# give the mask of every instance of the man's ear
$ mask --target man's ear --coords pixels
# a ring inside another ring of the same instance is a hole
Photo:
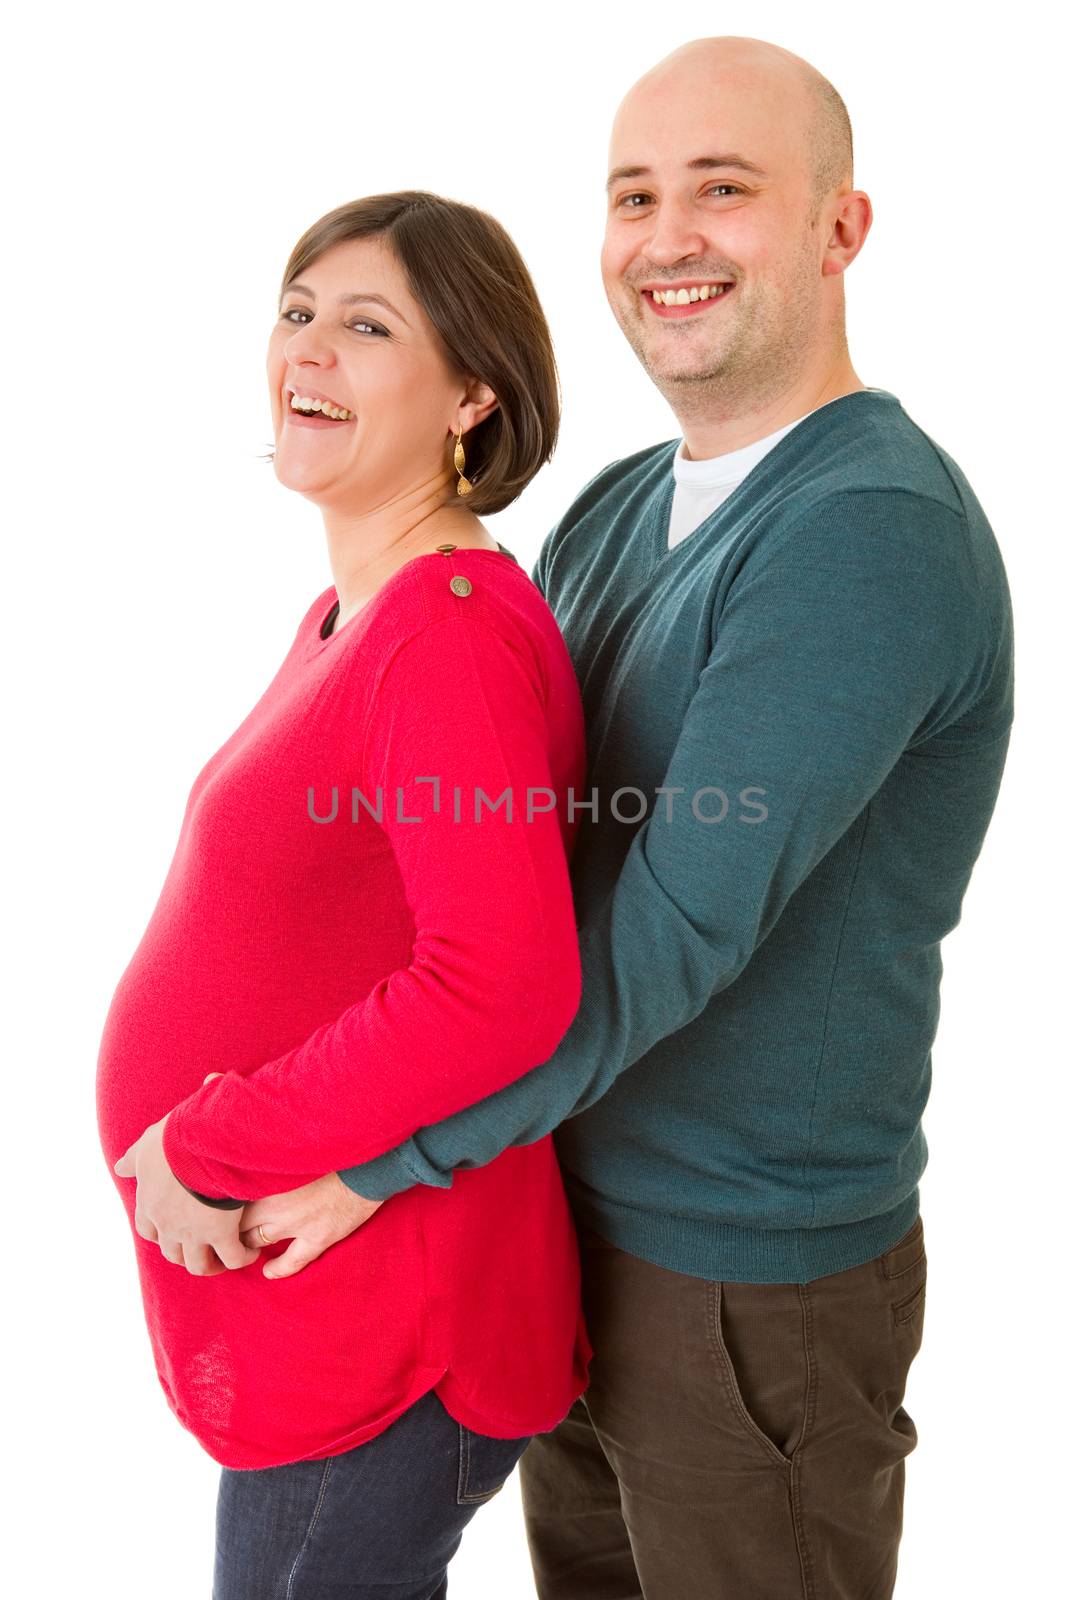
[[[458,411],[457,418],[459,425],[465,432],[475,427],[497,408],[498,403],[495,394],[488,385],[480,381],[473,381],[468,387],[465,398]]]

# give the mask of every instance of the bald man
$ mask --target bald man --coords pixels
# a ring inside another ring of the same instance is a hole
[[[995,537],[962,471],[885,390],[861,383],[845,342],[844,276],[871,228],[871,200],[853,185],[850,121],[836,90],[806,61],[763,41],[725,36],[679,48],[625,95],[611,133],[602,275],[611,308],[642,366],[676,415],[682,432],[600,470],[550,533],[533,570],[571,648],[587,711],[590,787],[573,867],[584,973],[581,1009],[553,1058],[504,1090],[340,1177],[351,1207],[335,1238],[413,1182],[449,1187],[455,1173],[552,1131],[579,1232],[586,1318],[594,1353],[588,1388],[556,1430],[534,1437],[519,1466],[530,1549],[541,1600],[883,1600],[894,1591],[906,1460],[917,1439],[903,1391],[921,1341],[927,1268],[918,1186],[928,1155],[921,1127],[938,1013],[941,939],[953,928],[995,804],[1012,724],[1012,623],[1008,589]],[[245,1220],[284,1234],[287,1196],[252,1205]],[[292,1246],[291,1271],[314,1257],[322,1238]]]

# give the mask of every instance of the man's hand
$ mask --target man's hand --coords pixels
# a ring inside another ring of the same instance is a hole
[[[287,1250],[264,1265],[263,1276],[269,1278],[292,1276],[365,1223],[385,1202],[363,1198],[347,1186],[335,1171],[302,1187],[251,1202],[241,1213],[230,1213],[240,1217],[240,1238],[246,1244],[262,1247],[265,1242],[259,1230],[261,1226],[271,1244],[282,1238],[293,1240]]]
[[[178,1182],[167,1163],[161,1144],[166,1117],[149,1126],[114,1165],[116,1176],[136,1178],[135,1229],[142,1238],[157,1243],[165,1258],[196,1275],[210,1275],[230,1269],[243,1267],[257,1259],[261,1250],[242,1242],[239,1232],[245,1212],[212,1208],[197,1200]]]
[[[230,1216],[239,1216],[240,1240],[257,1250],[282,1239],[293,1240],[288,1250],[270,1260],[262,1269],[265,1278],[287,1277],[296,1274],[331,1246],[341,1241],[370,1218],[384,1202],[365,1199],[346,1186],[335,1171],[302,1187],[251,1202],[240,1213],[230,1212]],[[204,1078],[205,1083],[221,1074],[211,1073]]]
[[[285,1238],[293,1241],[288,1250],[270,1260],[263,1268],[263,1276],[269,1278],[292,1276],[366,1222],[384,1202],[365,1199],[346,1186],[335,1171],[302,1187],[250,1202],[238,1215],[241,1241],[257,1249]],[[221,1074],[211,1073],[204,1078],[205,1083]]]

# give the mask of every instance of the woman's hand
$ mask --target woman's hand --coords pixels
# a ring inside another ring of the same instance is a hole
[[[290,1248],[264,1266],[264,1278],[292,1276],[368,1220],[384,1202],[366,1199],[353,1192],[334,1171],[300,1188],[251,1202],[240,1211],[206,1206],[187,1191],[173,1175],[161,1146],[166,1116],[146,1130],[114,1165],[115,1175],[137,1179],[135,1226],[142,1238],[158,1244],[165,1258],[199,1276],[246,1266],[258,1258],[264,1245],[291,1238]],[[210,1073],[204,1082],[222,1074]]]
[[[261,1250],[242,1241],[239,1231],[245,1212],[222,1210],[204,1205],[180,1184],[169,1167],[161,1146],[166,1116],[148,1127],[113,1166],[116,1176],[136,1178],[135,1229],[142,1238],[157,1243],[164,1257],[196,1275],[210,1275],[229,1269],[244,1267],[257,1259]]]

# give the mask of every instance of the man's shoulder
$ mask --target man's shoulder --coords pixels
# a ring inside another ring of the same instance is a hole
[[[589,551],[602,543],[598,533],[625,512],[626,527],[633,533],[673,479],[671,463],[679,442],[677,438],[646,447],[610,462],[585,483],[547,535],[534,565],[533,578],[538,588],[545,594],[549,567],[564,549]]]
[[[739,539],[773,544],[810,525],[862,507],[865,516],[881,515],[890,523],[913,522],[927,529],[940,527],[950,543],[966,529],[965,541],[980,549],[996,543],[980,503],[958,463],[905,410],[894,393],[873,387],[841,396],[807,414],[758,462],[719,514],[721,529],[730,528]],[[536,572],[543,590],[550,562],[557,571],[583,569],[612,526],[624,530],[626,540],[638,539],[645,519],[660,515],[673,484],[673,459],[679,442],[677,438],[650,445],[610,462],[586,482],[551,531],[539,556]]]
[[[671,476],[671,465],[679,440],[676,438],[645,447],[608,463],[586,482],[569,506],[562,520],[572,520],[583,515],[621,487],[627,492],[639,486],[652,487],[661,484]]]
[[[801,481],[810,504],[839,494],[896,497],[907,495],[966,519],[981,514],[961,467],[908,413],[895,395],[880,389],[869,389],[845,396],[809,414],[785,441],[793,440],[793,449],[781,451],[782,468]]]
[[[800,420],[769,455],[759,481],[773,500],[780,500],[780,491],[797,488],[811,503],[838,492],[909,493],[962,515],[974,514],[973,494],[962,470],[945,449],[910,416],[894,393],[869,387],[823,405]],[[554,529],[561,531],[592,513],[609,514],[624,503],[629,517],[673,481],[672,462],[680,440],[676,437],[640,449],[609,462],[585,482]]]
[[[780,516],[766,518],[770,531],[787,535],[799,525],[808,531],[815,523],[844,537],[860,526],[882,529],[881,538],[898,547],[903,560],[910,546],[923,566],[940,557],[948,569],[967,568],[1001,611],[1006,604],[1006,576],[995,533],[970,482],[956,460],[885,390],[868,390],[831,404],[805,421],[820,421],[788,462],[784,456],[777,505]],[[803,432],[803,423],[784,442]]]

